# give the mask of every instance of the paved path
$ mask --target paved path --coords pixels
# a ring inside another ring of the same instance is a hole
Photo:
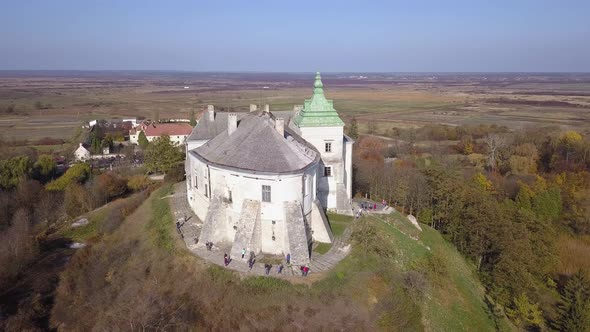
[[[202,222],[192,211],[188,204],[186,192],[186,186],[185,182],[181,182],[174,185],[174,192],[170,200],[171,205],[176,221],[180,223],[180,231],[187,246],[187,248],[200,257],[212,263],[220,266],[224,266],[224,262],[223,258],[225,253],[229,253],[231,249],[231,243],[223,243],[215,244],[210,252],[204,248],[197,248],[196,246],[202,226]],[[351,227],[347,227],[342,236],[335,237],[333,245],[327,253],[322,255],[312,251],[310,269],[310,273],[317,273],[327,271],[331,269],[344,258],[349,254],[351,248],[349,243],[351,232]],[[257,275],[265,275],[264,263],[256,262],[251,270],[248,268],[247,256],[243,259],[240,257],[233,257],[227,268],[246,274]],[[276,265],[273,266],[269,275],[277,277],[302,276],[298,266],[288,266],[283,261],[284,267],[282,274],[278,274]],[[265,259],[264,255],[258,255],[257,260]]]

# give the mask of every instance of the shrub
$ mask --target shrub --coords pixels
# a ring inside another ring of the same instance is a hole
[[[134,175],[129,178],[127,183],[127,187],[132,190],[135,191],[140,191],[145,189],[152,183],[146,175]]]
[[[66,173],[57,179],[48,183],[46,186],[46,190],[65,190],[70,184],[77,183],[82,183],[87,180],[90,174],[90,166],[85,163],[78,163],[73,166],[66,171]]]

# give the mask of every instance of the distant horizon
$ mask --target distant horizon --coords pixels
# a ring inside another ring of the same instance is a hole
[[[143,73],[192,73],[213,74],[217,73],[232,74],[314,74],[318,71],[258,71],[254,70],[250,71],[205,70],[162,69],[0,69],[0,73],[7,72],[105,72],[122,73],[126,72]],[[332,75],[333,74],[419,74],[423,75],[432,74],[590,74],[590,71],[319,71],[323,75],[324,74]]]

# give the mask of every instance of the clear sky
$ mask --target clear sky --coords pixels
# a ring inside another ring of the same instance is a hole
[[[463,1],[441,0],[372,1],[232,0],[190,1],[106,0],[0,0],[0,69],[160,70],[215,71],[343,72],[494,72],[498,71],[573,72],[590,72],[590,0],[473,0]]]

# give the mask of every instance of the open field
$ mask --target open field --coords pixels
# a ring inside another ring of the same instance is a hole
[[[271,110],[290,110],[312,94],[313,74],[256,73],[240,74],[218,73],[154,72],[21,72],[0,71],[0,133],[5,139],[32,140],[44,137],[69,138],[81,123],[90,119],[131,116],[151,118],[157,113],[160,118],[188,118],[191,110],[201,111],[207,104],[214,104],[218,110],[247,111],[249,104],[271,104]],[[325,94],[335,102],[335,106],[347,122],[355,115],[362,131],[370,123],[375,123],[379,133],[393,127],[416,126],[435,123],[453,125],[491,123],[517,128],[521,127],[554,125],[586,131],[590,129],[590,74],[324,74]]]

